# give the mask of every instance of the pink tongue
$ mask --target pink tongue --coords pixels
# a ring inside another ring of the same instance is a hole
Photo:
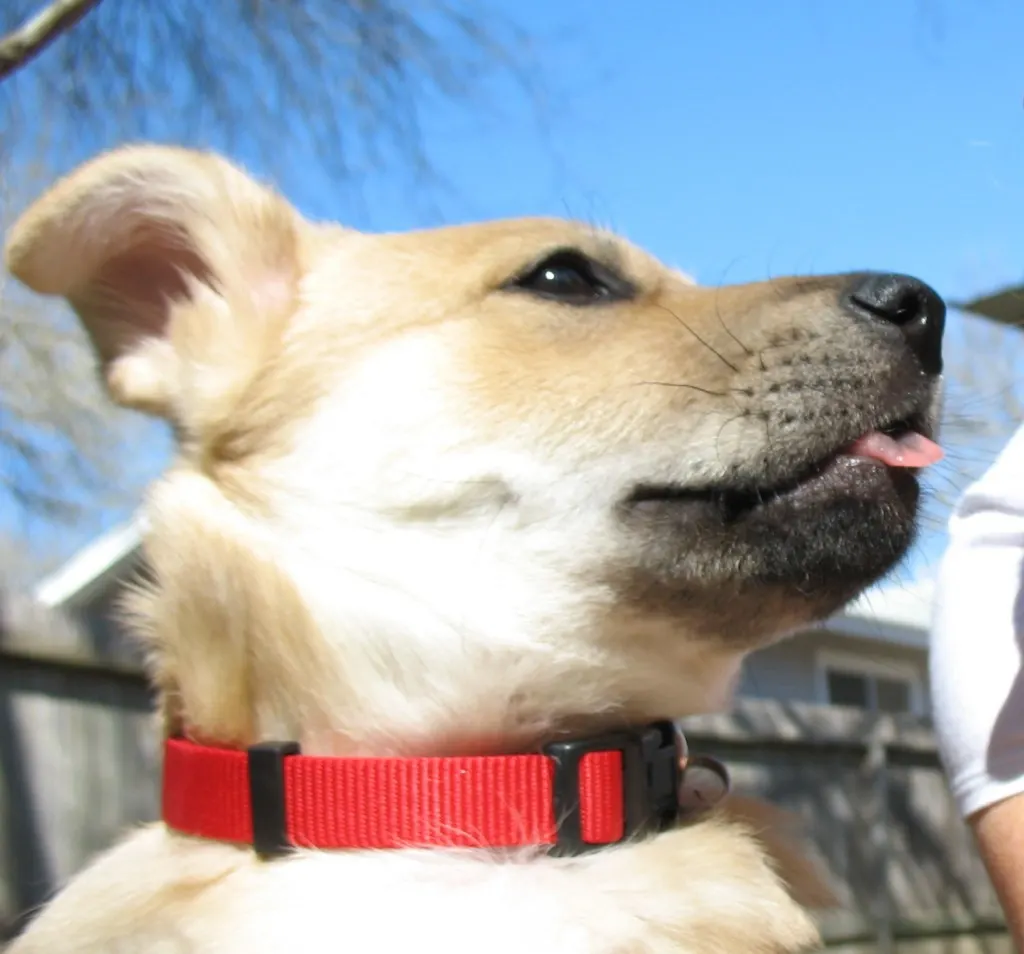
[[[873,431],[864,435],[845,448],[843,453],[850,456],[857,456],[879,460],[888,466],[916,468],[925,467],[938,462],[945,454],[939,445],[918,433],[910,431],[895,438],[878,431]]]

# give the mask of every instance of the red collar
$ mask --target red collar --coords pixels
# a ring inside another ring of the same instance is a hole
[[[222,749],[175,738],[166,741],[163,786],[163,819],[168,826],[183,833],[214,840],[251,844],[264,857],[294,848],[353,849],[550,846],[553,854],[578,854],[672,827],[680,817],[681,771],[686,762],[685,741],[671,722],[658,722],[640,729],[551,744],[540,754],[463,757],[382,758],[303,756],[296,743],[262,743],[245,750]]]

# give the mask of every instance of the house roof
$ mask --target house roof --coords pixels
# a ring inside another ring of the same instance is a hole
[[[966,312],[980,316],[1000,324],[1024,328],[1024,285],[1016,285],[1002,288],[994,292],[963,302],[950,302],[952,306]]]
[[[143,518],[137,516],[128,522],[118,525],[102,534],[80,550],[64,564],[37,584],[33,594],[37,602],[49,608],[76,608],[127,572],[136,560],[142,544]]]
[[[824,624],[826,629],[855,636],[923,648],[927,643],[935,582],[925,578],[907,583],[893,584],[868,591]],[[60,568],[40,582],[35,589],[35,599],[48,608],[76,608],[128,572],[137,561],[145,523],[140,515],[130,521],[117,526],[103,534],[76,554]]]

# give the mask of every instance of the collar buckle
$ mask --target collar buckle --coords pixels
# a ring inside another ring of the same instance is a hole
[[[686,754],[685,739],[672,721],[659,721],[638,729],[606,733],[579,739],[551,743],[544,748],[544,754],[553,760],[555,766],[552,796],[557,836],[550,853],[556,856],[577,855],[607,847],[607,843],[590,843],[583,840],[580,801],[580,764],[584,756],[597,752],[620,751],[622,756],[624,823],[621,843],[639,836],[665,831],[676,823],[680,813],[679,799],[681,764]]]
[[[292,850],[287,828],[286,780],[285,759],[300,754],[300,745],[295,742],[268,741],[252,745],[246,750],[247,756],[250,810],[253,846],[258,856],[264,860],[282,855]]]

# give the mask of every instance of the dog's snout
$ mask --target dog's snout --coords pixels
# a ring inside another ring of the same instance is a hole
[[[944,330],[946,308],[943,300],[934,289],[916,278],[897,274],[872,274],[859,278],[848,295],[850,304],[861,314],[865,313],[893,324],[900,329],[908,345],[917,357],[926,373],[938,375],[942,369],[942,338]]]

